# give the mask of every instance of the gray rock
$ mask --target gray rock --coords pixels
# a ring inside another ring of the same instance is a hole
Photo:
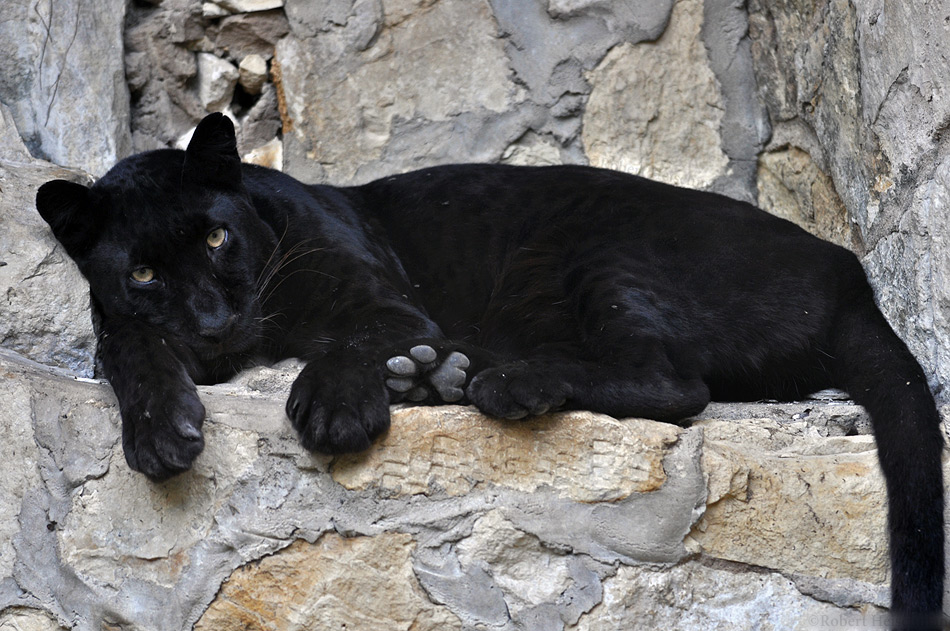
[[[211,0],[216,4],[228,11],[232,13],[240,13],[264,11],[275,9],[283,6],[285,0]]]
[[[52,179],[64,179],[90,184],[89,176],[79,171],[64,169],[29,157],[22,148],[17,152],[15,131],[8,127],[0,131],[0,147],[12,147],[3,153],[15,160],[0,159],[0,297],[0,344],[37,361],[70,368],[80,374],[91,375],[95,342],[90,315],[88,285],[73,263],[54,239],[48,227],[35,209],[35,194],[40,185]]]
[[[285,116],[285,166],[288,173],[313,181],[315,163],[336,182],[352,181],[361,172],[375,174],[383,160],[389,173],[445,159],[438,144],[421,152],[423,127],[435,131],[453,151],[452,157],[464,161],[479,158],[465,149],[477,133],[486,134],[485,122],[510,109],[519,99],[519,89],[509,78],[508,63],[488,4],[455,0],[442,0],[396,24],[381,26],[384,17],[374,2],[355,2],[345,26],[333,26],[319,37],[307,41],[291,35],[278,43],[277,58],[287,110]],[[496,136],[494,154],[499,156],[507,141]],[[464,24],[465,37],[445,37]],[[402,139],[412,150],[394,146]]]
[[[250,13],[244,13],[227,17],[215,25],[209,26],[206,33],[209,40],[213,42],[215,52],[220,56],[239,62],[249,55],[258,55],[269,61],[273,56],[276,43],[289,32],[290,27],[283,11],[275,10]]]
[[[228,62],[210,53],[198,53],[198,68],[197,75],[199,100],[204,108],[208,111],[221,111],[230,105],[239,76],[239,70]]]
[[[249,110],[240,113],[239,124],[237,132],[239,152],[243,155],[252,150],[275,140],[277,135],[281,128],[281,123],[278,100],[274,84],[266,83],[262,87],[259,97]]]
[[[193,127],[207,112],[201,104],[194,86],[197,69],[196,53],[188,48],[189,43],[202,39],[203,31],[195,29],[202,19],[199,6],[181,7],[171,2],[167,2],[155,11],[132,5],[125,33],[125,57],[132,98],[131,117],[134,151],[143,151],[172,145],[182,134]]]
[[[768,629],[879,626],[884,626],[884,612],[875,608],[863,613],[844,610],[799,593],[792,581],[776,573],[764,573],[749,577],[731,566],[706,565],[693,561],[666,571],[648,567],[621,567],[615,576],[604,582],[604,601],[582,619],[575,629],[581,631],[628,629],[717,629],[733,631],[744,631],[748,629]]]
[[[266,60],[258,54],[252,54],[245,57],[241,61],[238,68],[239,72],[239,82],[242,88],[249,94],[255,95],[260,93],[263,86],[268,76]]]
[[[132,147],[129,125],[129,97],[122,60],[122,29],[126,8],[125,0],[108,0],[92,12],[78,2],[36,3],[29,0],[10,0],[0,4],[0,101],[8,106],[21,136],[34,156],[101,175],[118,159],[130,154]]]
[[[850,243],[865,260],[872,283],[877,287],[883,311],[921,361],[941,400],[947,400],[943,386],[950,378],[945,331],[950,322],[943,280],[950,268],[942,253],[948,238],[950,211],[945,203],[949,165],[942,131],[950,112],[946,95],[950,84],[942,70],[950,48],[945,36],[945,7],[931,6],[916,12],[880,1],[852,3],[841,0],[825,0],[803,8],[800,3],[751,1],[749,7],[754,69],[780,144],[807,152],[815,164],[828,175],[847,212],[848,224],[853,227]]]
[[[191,471],[159,485],[128,469],[122,454],[117,405],[109,385],[38,365],[0,348],[0,421],[9,440],[0,448],[0,476],[7,491],[0,506],[0,619],[40,625],[41,630],[57,629],[53,621],[82,621],[71,628],[91,631],[114,619],[131,628],[185,631],[201,618],[200,629],[232,629],[247,614],[279,630],[287,620],[316,620],[324,610],[386,622],[388,602],[403,628],[494,628],[500,631],[628,628],[645,619],[661,628],[692,628],[704,620],[718,620],[724,628],[746,628],[750,620],[775,627],[795,626],[805,615],[846,616],[856,607],[887,598],[876,560],[887,546],[873,532],[855,534],[867,547],[849,544],[854,563],[831,557],[846,575],[825,576],[828,547],[812,545],[815,539],[838,541],[841,520],[855,508],[833,512],[837,498],[854,498],[854,484],[883,495],[868,437],[825,437],[802,421],[781,418],[792,410],[736,405],[713,411],[719,419],[685,430],[654,422],[572,412],[517,425],[500,424],[461,407],[395,409],[393,430],[364,455],[339,458],[309,455],[300,448],[283,413],[283,400],[300,363],[253,370],[232,383],[198,389],[209,415],[204,426],[208,446]],[[642,465],[660,460],[659,478],[619,500],[591,489],[605,474],[643,477]],[[800,528],[801,480],[789,472],[761,485],[758,470],[776,466],[790,472],[812,470],[807,505],[824,500],[828,518]],[[783,525],[788,534],[748,563],[720,560],[714,541],[735,542],[729,554],[756,549]],[[423,458],[405,459],[426,431],[435,438]],[[867,461],[861,470],[837,477],[826,473],[859,457]],[[860,507],[883,532],[884,506],[873,502]],[[725,503],[749,521],[715,517]],[[495,457],[506,469],[478,467],[485,456]],[[354,578],[344,590],[337,568]],[[405,483],[421,476],[430,482],[414,488]],[[589,461],[577,456],[578,450],[594,450]],[[704,545],[700,558],[687,548]],[[630,448],[617,450],[618,435]],[[730,467],[709,468],[723,459]],[[751,510],[765,502],[770,511]]]

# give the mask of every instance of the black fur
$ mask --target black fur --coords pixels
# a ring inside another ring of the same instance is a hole
[[[700,412],[710,400],[795,399],[824,387],[842,387],[868,409],[872,419],[888,490],[894,610],[935,615],[941,608],[943,577],[943,489],[940,458],[943,443],[935,404],[920,366],[878,311],[861,265],[852,254],[747,204],[716,195],[673,187],[621,173],[576,166],[533,168],[486,165],[444,166],[396,176],[351,188],[308,186],[278,172],[239,163],[231,123],[213,114],[200,124],[187,151],[161,150],[124,159],[90,189],[60,181],[47,182],[37,194],[38,210],[89,281],[100,324],[100,363],[120,402],[128,464],[156,480],[187,470],[203,446],[201,428],[204,412],[193,384],[222,381],[249,363],[298,356],[309,361],[291,390],[286,412],[307,449],[338,453],[364,449],[389,426],[389,403],[403,400],[471,403],[492,416],[515,418],[565,407],[678,422]],[[144,265],[155,273],[150,283],[135,282],[129,274]],[[215,248],[209,235],[218,227],[227,229],[227,239]]]

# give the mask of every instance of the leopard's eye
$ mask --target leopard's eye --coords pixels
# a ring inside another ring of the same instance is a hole
[[[207,234],[206,241],[209,247],[216,249],[222,246],[228,240],[228,233],[226,229],[222,227],[218,227]]]
[[[155,279],[154,269],[147,267],[140,267],[135,269],[131,273],[131,279],[137,283],[146,284],[151,282]]]

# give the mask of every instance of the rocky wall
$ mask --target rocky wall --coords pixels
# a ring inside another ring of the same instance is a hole
[[[922,360],[941,401],[948,378],[948,243],[947,53],[950,6],[937,1],[918,8],[875,0],[667,0],[618,3],[601,0],[117,0],[95,13],[78,0],[11,0],[0,4],[0,425],[7,438],[0,450],[0,630],[119,629],[522,629],[714,628],[802,629],[873,625],[888,600],[883,488],[863,413],[848,402],[812,401],[796,405],[713,406],[689,429],[576,412],[518,425],[499,424],[464,408],[395,409],[393,430],[363,456],[334,459],[311,456],[299,449],[281,409],[296,367],[255,370],[236,382],[203,389],[209,444],[193,472],[157,486],[130,472],[122,459],[116,405],[107,386],[93,380],[87,288],[31,206],[37,185],[58,176],[87,182],[129,152],[186,143],[193,126],[209,111],[226,110],[237,121],[241,155],[307,180],[345,184],[430,164],[477,160],[521,164],[590,163],[748,199],[862,255],[887,315]]]
[[[393,409],[393,428],[365,454],[332,458],[303,451],[281,410],[297,364],[254,370],[233,383],[199,388],[207,412],[206,448],[192,471],[157,485],[129,469],[122,454],[117,406],[108,385],[38,365],[0,348],[0,420],[6,430],[0,467],[4,491],[0,511],[0,629],[161,629],[395,629],[574,630],[656,628],[809,629],[880,622],[888,599],[884,493],[872,437],[859,433],[866,422],[861,409],[846,401],[724,406],[714,403],[690,429],[639,419],[618,420],[584,412],[555,414],[520,424],[494,421],[462,407]]]

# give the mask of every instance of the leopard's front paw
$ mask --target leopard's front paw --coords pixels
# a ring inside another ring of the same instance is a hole
[[[425,343],[411,347],[407,354],[390,357],[386,362],[387,378],[385,382],[387,387],[392,393],[393,401],[407,401],[434,404],[462,402],[465,396],[464,388],[468,377],[466,370],[470,365],[469,357],[458,351],[447,352],[440,358],[437,350]]]
[[[515,420],[534,415],[541,415],[562,408],[573,394],[572,386],[558,377],[526,362],[515,362],[491,368],[478,373],[472,380],[467,390],[467,394],[471,402],[484,414],[495,417]]]
[[[121,409],[123,424],[123,445],[126,461],[132,469],[141,472],[154,481],[162,481],[189,469],[204,447],[204,441],[201,429],[205,416],[205,409],[193,386],[187,387],[182,383],[181,387],[166,392],[150,391],[142,398],[127,402]]]
[[[299,435],[302,445],[309,450],[332,454],[362,451],[368,448],[374,439],[387,430],[390,424],[388,397],[379,375],[367,375],[362,371],[345,371],[321,368],[312,362],[303,370],[294,383],[286,407],[286,413]]]

